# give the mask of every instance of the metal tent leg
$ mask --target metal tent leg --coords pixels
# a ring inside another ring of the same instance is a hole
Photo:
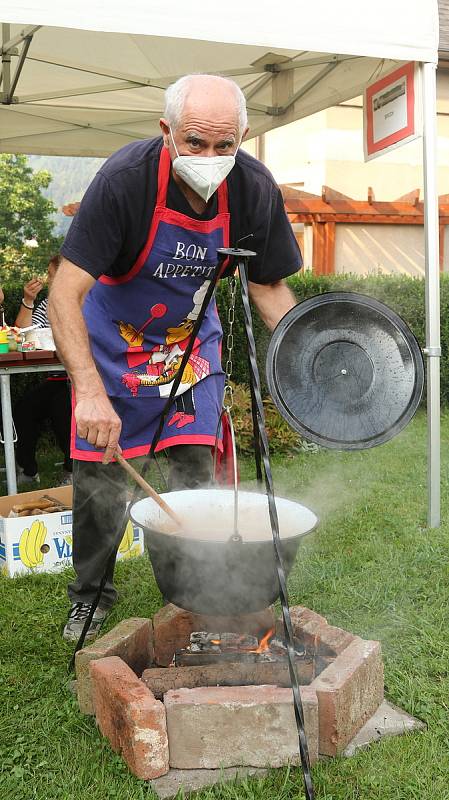
[[[3,422],[3,438],[2,442],[4,445],[7,482],[7,490],[9,495],[13,495],[17,493],[16,473],[15,468],[14,437],[14,430],[12,412],[10,388],[10,376],[4,374],[0,376],[1,403]]]
[[[432,528],[440,526],[440,332],[439,279],[439,217],[437,185],[436,70],[436,64],[426,63],[422,66],[423,86],[423,156],[424,178],[424,212],[426,288],[425,292],[426,308],[426,344],[425,353],[427,357],[427,406],[428,446],[428,525]]]

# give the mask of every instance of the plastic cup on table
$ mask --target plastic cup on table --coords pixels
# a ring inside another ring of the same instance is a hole
[[[7,353],[9,352],[8,331],[6,330],[0,330],[0,353]]]

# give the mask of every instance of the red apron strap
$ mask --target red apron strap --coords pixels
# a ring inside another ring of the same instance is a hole
[[[158,188],[156,205],[165,208],[166,206],[167,191],[170,173],[171,164],[171,160],[168,148],[166,148],[163,144],[159,160],[158,175]]]
[[[220,185],[217,190],[218,202],[218,208],[217,210],[218,214],[227,213],[228,211],[228,191],[227,182],[225,179]],[[229,246],[227,243],[225,246]]]

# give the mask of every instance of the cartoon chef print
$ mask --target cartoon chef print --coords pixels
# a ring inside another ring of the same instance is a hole
[[[124,373],[121,381],[131,392],[132,396],[137,397],[139,386],[157,386],[160,397],[164,398],[169,396],[173,380],[180,367],[183,356],[188,344],[195,322],[198,317],[210,281],[206,279],[193,296],[193,308],[187,316],[178,326],[167,328],[164,342],[146,351],[143,346],[144,338],[143,330],[155,318],[163,316],[167,309],[163,303],[152,306],[150,319],[137,331],[131,323],[118,322],[120,336],[128,343],[127,362],[130,368],[145,364],[145,372],[136,371]],[[175,405],[176,409],[168,424],[181,428],[195,421],[195,409],[192,386],[210,374],[210,363],[200,355],[201,339],[195,338],[192,352],[184,369],[182,379],[176,393]]]

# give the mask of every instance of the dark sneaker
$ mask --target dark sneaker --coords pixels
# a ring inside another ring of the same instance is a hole
[[[85,622],[91,610],[91,604],[78,602],[72,605],[69,612],[68,619],[63,631],[63,638],[68,641],[78,641],[83,630]],[[103,624],[107,616],[108,610],[97,607],[84,641],[89,641],[93,639],[98,635]]]

